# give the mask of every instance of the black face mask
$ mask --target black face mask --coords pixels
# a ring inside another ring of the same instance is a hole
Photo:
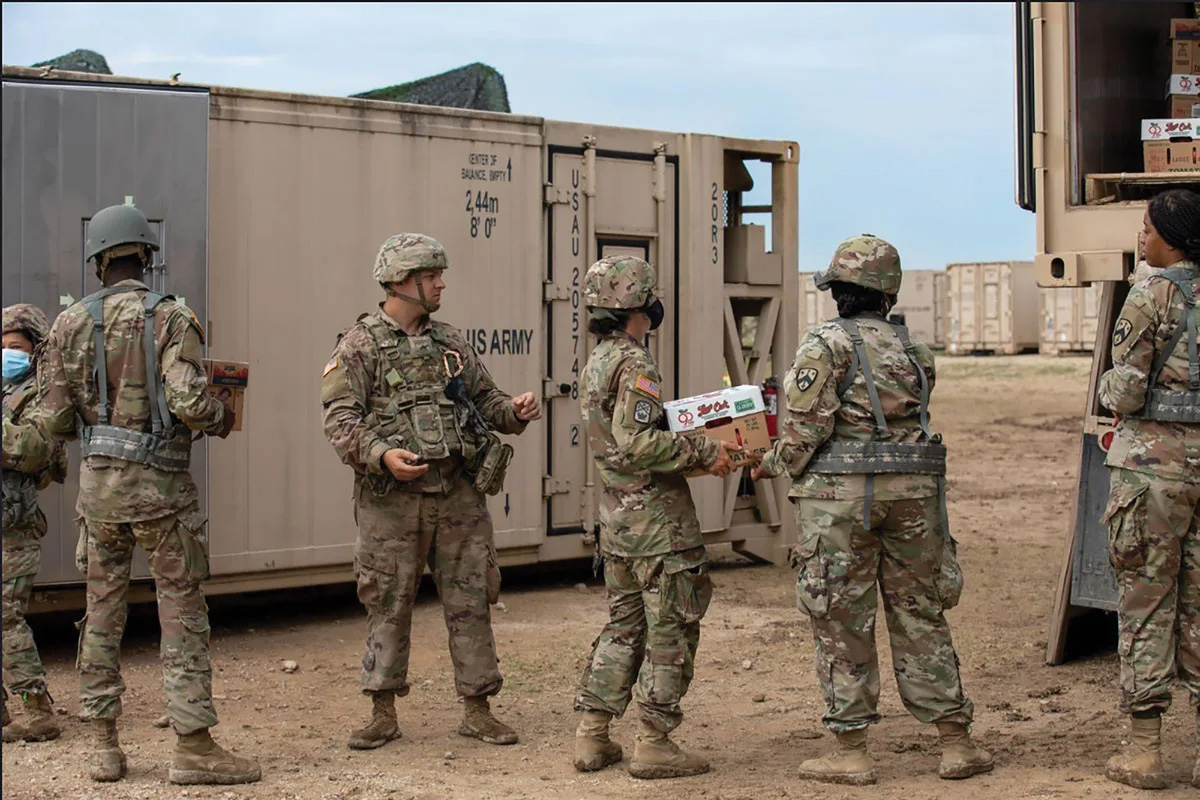
[[[657,329],[664,320],[665,312],[664,306],[660,300],[652,297],[652,301],[641,310],[649,317],[651,324],[651,330]]]

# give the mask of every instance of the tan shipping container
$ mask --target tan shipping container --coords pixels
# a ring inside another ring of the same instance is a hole
[[[893,311],[904,315],[906,325],[912,338],[934,348],[945,347],[946,272],[942,270],[904,270],[897,304]]]
[[[797,144],[548,121],[539,117],[116,78],[4,67],[5,207],[25,211],[4,217],[4,301],[31,301],[52,312],[90,285],[79,233],[95,209],[130,197],[164,233],[164,264],[153,286],[183,295],[207,328],[210,356],[250,364],[243,431],[223,441],[198,441],[193,464],[209,519],[213,593],[349,580],[355,541],[351,470],[340,463],[321,430],[320,379],[338,334],[382,299],[370,273],[379,244],[396,231],[421,231],[439,238],[448,251],[447,291],[438,318],[462,328],[500,387],[512,393],[534,390],[544,398],[546,416],[518,438],[503,492],[488,500],[502,565],[590,557],[601,490],[581,423],[577,379],[593,345],[579,291],[588,265],[608,253],[635,253],[654,264],[668,320],[649,338],[663,375],[663,399],[720,389],[724,373],[736,384],[758,384],[790,364],[797,343]],[[724,542],[755,559],[779,561],[795,534],[783,480],[750,486],[739,473],[724,479],[701,477],[691,482],[706,543]],[[76,585],[73,483],[41,495],[52,521],[37,582],[40,587]],[[752,188],[745,160],[770,163],[769,205],[771,236],[742,222],[742,194]],[[134,577],[149,576],[139,556]],[[755,329],[748,344],[738,332]]]
[[[1037,285],[1032,262],[1000,262],[951,264],[947,266],[947,324],[946,351],[953,355],[980,353],[1013,354],[1036,349],[1038,345],[1040,304]]]
[[[1094,349],[1098,327],[1102,284],[1095,283],[1083,288],[1041,288],[1041,339],[1038,352],[1049,355],[1090,352]]]
[[[818,291],[813,281],[816,272],[801,272],[799,280],[800,287],[799,318],[799,331],[801,338],[811,329],[822,323],[838,316],[837,307],[829,291]]]

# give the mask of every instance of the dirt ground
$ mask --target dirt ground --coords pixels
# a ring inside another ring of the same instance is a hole
[[[976,704],[976,736],[997,756],[995,772],[963,783],[938,780],[935,731],[909,718],[897,696],[886,642],[881,642],[883,722],[871,730],[870,748],[877,762],[878,786],[856,789],[801,782],[794,766],[827,747],[807,623],[795,609],[793,575],[786,567],[754,566],[725,551],[715,572],[716,594],[703,628],[694,684],[684,703],[686,719],[676,738],[710,758],[715,770],[707,776],[676,781],[636,782],[620,767],[582,776],[571,768],[574,687],[606,612],[602,587],[587,571],[510,575],[494,620],[506,683],[493,708],[522,735],[519,745],[497,748],[455,734],[462,707],[455,700],[441,610],[427,586],[413,620],[412,694],[398,704],[404,738],[376,751],[354,752],[345,748],[346,733],[363,722],[369,706],[357,691],[364,618],[349,586],[337,587],[314,602],[268,596],[253,604],[213,601],[214,689],[222,722],[214,732],[221,743],[262,761],[264,780],[250,787],[171,787],[164,781],[174,735],[150,724],[163,711],[156,624],[143,608],[125,638],[125,714],[120,725],[131,771],[123,783],[101,787],[86,780],[86,731],[76,717],[73,628],[62,618],[34,621],[67,730],[58,742],[3,747],[3,798],[321,798],[417,800],[519,798],[691,798],[695,800],[760,800],[764,798],[1132,798],[1144,794],[1108,783],[1101,770],[1126,729],[1116,707],[1117,658],[1112,652],[1052,668],[1044,665],[1045,642],[1069,509],[1089,360],[1024,356],[941,360],[932,419],[951,447],[950,512],[967,580],[962,603],[949,614],[968,694]],[[1183,693],[1166,719],[1166,757],[1172,786],[1155,798],[1197,796],[1188,786],[1194,735]],[[630,751],[635,723],[629,717],[614,724],[614,736]],[[294,675],[280,671],[285,658],[300,664]]]

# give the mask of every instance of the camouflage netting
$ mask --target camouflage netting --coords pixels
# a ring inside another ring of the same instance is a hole
[[[49,67],[53,69],[111,75],[111,70],[104,56],[94,51],[83,49],[77,49],[64,55],[32,65],[34,67]]]
[[[352,95],[357,98],[489,111],[511,112],[504,77],[492,67],[476,62],[441,74],[398,85],[373,90]]]

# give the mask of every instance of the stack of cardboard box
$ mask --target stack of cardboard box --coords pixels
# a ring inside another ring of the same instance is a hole
[[[1166,95],[1165,118],[1142,120],[1141,137],[1143,142],[1144,168],[1146,172],[1200,171],[1200,137],[1195,123],[1200,122],[1200,19],[1183,18],[1171,20],[1170,30],[1172,62]]]

